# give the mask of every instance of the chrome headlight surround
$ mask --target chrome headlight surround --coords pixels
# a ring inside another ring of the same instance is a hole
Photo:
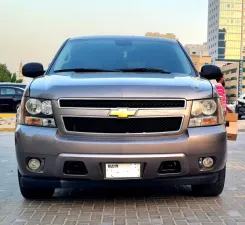
[[[200,127],[211,126],[220,125],[224,123],[224,116],[220,100],[219,98],[213,98],[211,99],[195,100],[193,101],[190,115],[189,126],[187,127]]]
[[[48,127],[56,127],[56,125],[55,120],[53,116],[53,112],[52,101],[50,100],[44,99],[30,98],[24,97],[22,100],[21,108],[18,110],[17,115],[17,123],[23,125],[33,126]]]

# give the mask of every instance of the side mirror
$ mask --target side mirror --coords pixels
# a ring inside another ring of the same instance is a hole
[[[34,63],[29,63],[24,65],[22,69],[22,72],[23,76],[33,78],[35,78],[39,76],[42,76],[45,72],[43,68],[43,65],[39,63],[33,62]]]
[[[222,73],[219,67],[214,65],[204,65],[201,69],[200,75],[202,75],[200,76],[206,79],[211,80],[212,80],[222,77]]]

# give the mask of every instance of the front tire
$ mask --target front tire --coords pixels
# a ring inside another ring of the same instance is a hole
[[[224,188],[225,182],[226,171],[226,167],[219,172],[218,180],[214,183],[210,184],[198,185],[192,185],[192,191],[194,195],[201,196],[214,196],[212,197],[218,196],[222,193]]]
[[[26,188],[21,186],[21,181],[20,183],[21,175],[18,170],[18,178],[20,191],[22,195],[25,199],[42,199],[51,198],[53,195],[55,191],[55,189],[53,188]]]

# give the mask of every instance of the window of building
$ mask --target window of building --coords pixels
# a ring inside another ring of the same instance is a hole
[[[225,48],[218,48],[218,54],[224,55],[225,53]]]
[[[224,40],[225,38],[225,34],[223,33],[219,33],[219,37],[218,35],[219,40]]]
[[[225,47],[225,42],[223,41],[219,41],[218,43],[218,47]]]

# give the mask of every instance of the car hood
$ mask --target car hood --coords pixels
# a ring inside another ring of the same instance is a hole
[[[29,93],[31,97],[47,99],[72,98],[149,98],[184,98],[188,100],[206,98],[212,97],[213,93],[213,89],[211,84],[209,81],[201,79],[197,77],[192,77],[180,74],[143,73],[126,73],[120,72],[80,73],[67,72],[51,75],[47,75],[33,80],[30,86]]]

